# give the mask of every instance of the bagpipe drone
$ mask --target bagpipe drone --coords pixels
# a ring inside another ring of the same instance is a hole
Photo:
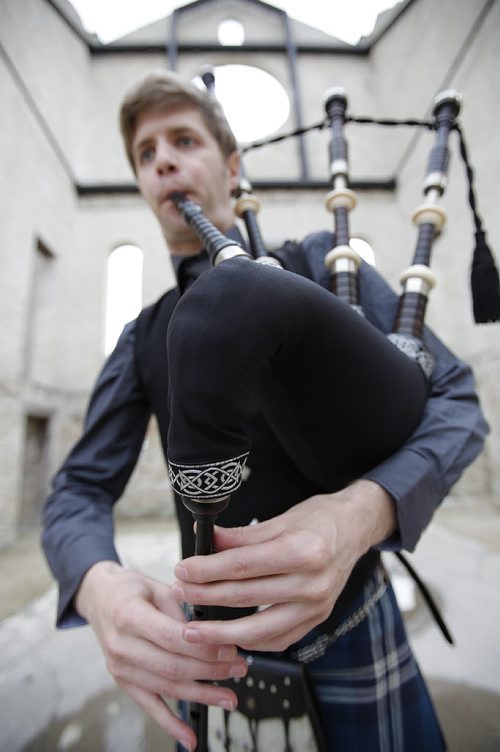
[[[412,433],[422,418],[434,361],[424,341],[424,319],[428,296],[436,280],[430,266],[433,242],[444,226],[446,214],[440,203],[446,187],[449,158],[449,135],[459,128],[460,95],[448,90],[435,98],[432,123],[423,124],[435,131],[423,185],[424,202],[413,212],[418,234],[412,263],[401,276],[402,290],[391,333],[383,334],[364,317],[358,293],[358,270],[361,259],[349,244],[349,213],[356,205],[356,195],[349,187],[347,142],[344,134],[347,100],[344,90],[336,87],[325,94],[326,121],[330,129],[329,148],[331,187],[324,204],[334,217],[335,244],[324,260],[331,277],[331,292],[311,280],[282,268],[278,259],[267,252],[256,219],[259,206],[247,178],[243,175],[235,208],[248,230],[250,252],[215,228],[203,214],[201,208],[181,194],[172,195],[173,202],[200,239],[213,267],[196,280],[180,299],[170,321],[167,342],[170,381],[168,455],[171,485],[196,520],[196,554],[211,554],[213,524],[240,485],[251,446],[246,427],[254,411],[261,410],[278,439],[295,464],[320,487],[331,492],[340,489],[392,455]],[[473,267],[473,284],[478,276],[487,278],[473,305],[477,321],[500,319],[498,272],[484,244],[484,233],[473,205],[479,248]],[[195,710],[199,749],[206,749],[206,708],[198,705]],[[206,606],[194,606],[194,619],[210,618]],[[205,82],[213,91],[213,75],[208,73]],[[485,302],[484,284],[490,300]],[[462,139],[462,156],[467,157]]]

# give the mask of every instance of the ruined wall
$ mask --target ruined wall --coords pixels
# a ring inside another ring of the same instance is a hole
[[[85,40],[47,0],[3,0],[0,27],[0,85],[2,104],[0,197],[2,209],[0,236],[3,336],[1,341],[0,408],[4,430],[0,439],[0,545],[10,542],[23,526],[34,525],[48,480],[79,433],[88,392],[104,359],[103,344],[106,268],[110,252],[120,244],[131,243],[144,250],[143,303],[148,304],[174,283],[171,267],[157,224],[138,195],[118,193],[79,195],[75,186],[132,183],[132,175],[122,149],[117,127],[117,107],[131,80],[154,68],[167,66],[162,52],[129,51],[107,55],[92,55]],[[366,54],[347,54],[333,45],[328,55],[297,50],[296,67],[300,110],[305,124],[321,119],[323,92],[333,84],[346,87],[352,114],[394,117],[427,117],[437,91],[453,86],[464,94],[463,123],[476,170],[480,206],[493,248],[500,249],[500,227],[494,207],[500,147],[496,133],[500,105],[490,91],[500,51],[500,10],[498,2],[415,0]],[[498,324],[479,328],[472,323],[468,278],[472,240],[472,220],[464,199],[467,188],[455,141],[449,189],[443,202],[450,219],[435,249],[435,269],[440,281],[430,303],[429,320],[452,349],[474,365],[480,394],[493,430],[485,453],[453,491],[464,498],[480,495],[495,500],[499,499],[498,438],[499,397],[495,382],[499,359]],[[351,215],[351,233],[372,243],[379,268],[397,288],[399,272],[409,263],[416,235],[408,217],[421,200],[422,178],[432,137],[426,133],[349,125],[351,173],[354,180],[397,180],[397,191],[360,190],[358,207]],[[322,190],[263,191],[262,227],[269,246],[333,224],[324,209]],[[236,17],[243,23],[249,41],[286,40],[283,16],[252,4],[226,0],[179,13],[179,42],[196,42],[203,28],[211,40],[223,17]],[[172,505],[155,427],[152,423],[137,470],[120,506],[123,514],[171,514]],[[222,49],[178,51],[178,69],[187,75],[195,75],[202,64],[240,63],[257,66],[277,78],[293,98],[291,70],[283,53]],[[289,141],[251,153],[246,164],[252,180],[277,179],[295,180],[301,175],[296,141]],[[303,138],[311,179],[327,179],[327,132],[314,132]],[[324,35],[292,23],[296,41],[324,43]],[[164,42],[167,23],[139,35],[143,43],[159,33]],[[283,131],[296,126],[293,106]],[[189,13],[202,14],[204,23],[190,23]]]

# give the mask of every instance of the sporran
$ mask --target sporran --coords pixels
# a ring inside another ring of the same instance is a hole
[[[248,655],[249,672],[243,679],[218,683],[232,688],[238,696],[238,709],[232,712],[210,707],[208,739],[210,752],[326,752],[325,744],[314,697],[305,667],[299,663],[274,659],[257,655]]]

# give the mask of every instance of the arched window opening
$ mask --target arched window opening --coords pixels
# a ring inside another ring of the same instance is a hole
[[[245,31],[242,23],[235,19],[226,19],[219,24],[218,31],[218,39],[220,44],[224,46],[243,46],[245,39]]]
[[[122,245],[113,250],[109,257],[107,267],[105,337],[104,347],[106,356],[112,351],[125,324],[134,319],[140,311],[142,306],[142,281],[143,253],[141,249],[133,245]]]
[[[253,66],[228,64],[214,67],[215,85],[215,94],[224,109],[225,114],[238,142],[243,143],[265,138],[279,129],[287,120],[290,110],[290,102],[286,90],[276,78],[262,69]],[[198,78],[194,80],[200,87],[204,86]]]
[[[361,238],[355,237],[350,239],[349,244],[366,262],[373,266],[376,266],[374,252],[372,246],[365,240]]]

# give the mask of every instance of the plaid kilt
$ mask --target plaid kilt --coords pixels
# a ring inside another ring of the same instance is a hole
[[[365,586],[357,601],[352,605],[352,614],[372,600],[376,601],[357,625],[330,644],[325,653],[306,665],[314,694],[328,752],[442,752],[446,747],[430,696],[408,642],[400,610],[390,583],[379,597],[386,576],[381,564]],[[289,659],[301,648],[309,646],[324,633],[315,629],[287,650],[281,657]],[[259,747],[258,752],[283,752],[283,744],[272,749]],[[182,701],[179,705],[181,717],[187,721],[187,706]],[[266,654],[278,659],[280,654]],[[177,751],[184,749],[178,744]],[[252,745],[243,748],[253,749]]]
[[[318,701],[318,708],[324,728],[328,752],[435,752],[445,749],[445,744],[427,688],[408,643],[405,629],[392,587],[388,584],[386,591],[372,607],[361,623],[331,644],[324,655],[308,664],[309,675]],[[384,575],[381,566],[365,587],[354,609],[360,606],[377,590]],[[308,645],[320,634],[314,629],[297,646]]]

